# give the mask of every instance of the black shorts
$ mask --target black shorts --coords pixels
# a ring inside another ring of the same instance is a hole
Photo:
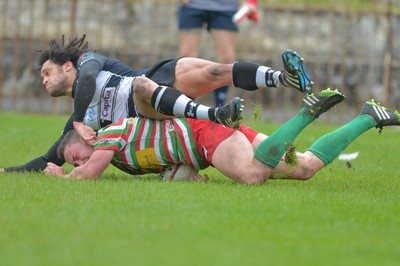
[[[161,85],[172,87],[175,80],[175,70],[177,62],[180,58],[176,59],[171,59],[162,61],[158,63],[154,66],[147,72],[146,77],[147,77],[158,84]]]

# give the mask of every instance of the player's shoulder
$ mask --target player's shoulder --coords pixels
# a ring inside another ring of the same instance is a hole
[[[79,68],[81,66],[84,64],[89,61],[94,60],[98,61],[102,61],[106,59],[106,57],[104,56],[91,51],[86,52],[82,53],[78,59],[78,60],[77,64]]]

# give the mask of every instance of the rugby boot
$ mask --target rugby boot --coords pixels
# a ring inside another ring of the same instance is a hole
[[[319,92],[318,94],[314,94],[306,95],[303,100],[303,107],[304,107],[308,108],[311,114],[316,118],[317,118],[323,113],[329,110],[329,109],[345,99],[345,97],[342,93],[337,90],[332,90],[328,88]]]
[[[360,114],[366,114],[371,116],[376,122],[377,123],[376,128],[380,129],[380,131],[386,126],[399,126],[400,124],[400,114],[398,111],[394,110],[390,110],[376,102],[372,99],[371,101],[367,101],[363,106]]]
[[[242,119],[242,113],[244,106],[243,104],[244,100],[239,97],[236,97],[223,106],[219,107],[216,108],[215,113],[216,118],[217,122],[228,127],[234,128],[238,128],[240,124],[240,120]]]
[[[304,66],[304,58],[300,57],[298,53],[290,49],[286,49],[282,54],[282,58],[284,67],[283,76],[284,85],[292,87],[307,95],[312,92],[312,87],[314,86],[314,82],[310,78]]]

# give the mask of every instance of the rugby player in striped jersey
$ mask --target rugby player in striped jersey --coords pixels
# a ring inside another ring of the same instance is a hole
[[[197,169],[203,169],[209,166],[217,168],[220,172],[238,182],[249,184],[257,184],[264,183],[267,179],[276,177],[289,179],[306,180],[314,176],[317,172],[330,163],[351,143],[362,134],[368,130],[375,127],[381,129],[386,126],[400,126],[400,114],[396,111],[391,111],[372,100],[365,103],[360,114],[347,124],[330,133],[323,136],[313,143],[305,153],[285,154],[286,149],[304,128],[326,111],[344,99],[344,95],[336,90],[327,90],[322,91],[315,95],[306,96],[303,101],[303,106],[297,114],[268,137],[243,125],[237,130],[225,127],[211,122],[179,118],[161,121],[142,118],[128,118],[99,131],[98,140],[94,147],[90,146],[73,131],[68,134],[59,149],[60,155],[65,157],[66,161],[76,167],[69,174],[65,174],[63,168],[50,163],[45,170],[46,174],[78,179],[89,178],[98,178],[107,167],[111,163],[124,171],[134,175],[160,172],[162,168],[171,164],[181,163],[189,165]],[[287,167],[290,161],[297,163]],[[296,156],[287,160],[289,156]]]
[[[80,179],[85,178],[99,178],[110,163],[122,170],[134,175],[161,172],[163,168],[173,164],[185,164],[197,169],[203,169],[209,166],[215,167],[225,175],[239,182],[249,184],[257,184],[265,182],[275,171],[284,172],[284,167],[278,167],[288,143],[292,143],[299,133],[320,115],[345,98],[339,91],[324,90],[316,95],[309,95],[303,101],[303,106],[297,115],[282,126],[269,137],[242,125],[236,130],[217,124],[206,121],[178,118],[167,120],[154,120],[143,118],[127,118],[98,131],[97,142],[93,147],[86,143],[74,130],[68,133],[58,148],[58,155],[75,167],[69,174],[65,174],[63,168],[51,163],[50,162],[45,170],[46,174]],[[290,172],[289,178],[304,178],[304,175],[300,176]],[[303,170],[304,166],[300,163],[298,168]],[[298,155],[300,161],[301,155]]]
[[[209,166],[217,168],[220,172],[238,182],[249,184],[257,184],[264,183],[267,179],[276,177],[289,179],[306,180],[314,176],[317,172],[330,163],[352,142],[359,136],[373,127],[381,129],[386,126],[400,126],[400,114],[395,111],[391,111],[373,101],[369,101],[365,103],[360,114],[344,126],[320,138],[304,153],[285,154],[288,144],[292,143],[303,129],[323,113],[344,99],[344,95],[337,91],[328,89],[322,91],[315,95],[306,96],[303,100],[303,106],[297,114],[268,137],[243,125],[236,130],[206,121],[178,118],[160,121],[143,118],[127,118],[100,130],[96,143],[93,148],[80,138],[76,131],[69,132],[58,149],[60,156],[75,167],[69,174],[65,174],[63,168],[50,163],[45,170],[46,174],[78,179],[91,178],[98,178],[107,167],[111,163],[123,171],[135,175],[160,172],[166,166],[179,163],[186,164],[196,169],[203,169]],[[297,163],[287,167],[290,161]]]

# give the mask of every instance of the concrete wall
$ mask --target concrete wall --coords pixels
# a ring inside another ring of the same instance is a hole
[[[53,99],[47,95],[40,84],[40,77],[36,64],[38,56],[37,49],[45,48],[49,40],[55,38],[60,39],[63,33],[68,37],[79,36],[86,33],[91,46],[101,53],[118,58],[130,65],[139,68],[147,67],[162,59],[178,56],[178,35],[176,23],[176,13],[177,9],[175,0],[122,0],[118,1],[72,0],[0,0],[0,110],[13,110],[35,112],[48,112],[65,113],[71,111],[71,101],[67,99]],[[317,89],[329,87],[343,89],[348,96],[347,106],[357,108],[366,100],[373,98],[399,108],[400,91],[400,42],[394,37],[400,34],[400,16],[393,14],[389,16],[385,13],[355,12],[349,9],[341,10],[327,10],[308,8],[285,8],[269,5],[260,7],[261,20],[257,25],[247,20],[241,24],[237,42],[237,59],[265,64],[277,69],[282,69],[281,54],[285,48],[296,49],[306,60],[306,65],[317,85]],[[297,92],[289,90],[268,90],[249,93],[232,89],[231,95],[238,94],[255,104],[262,104],[265,109],[273,109],[299,102],[300,96]],[[202,41],[200,57],[215,60],[213,42],[209,34],[204,31]],[[385,76],[391,79],[385,89]],[[388,72],[384,67],[386,63]]]

